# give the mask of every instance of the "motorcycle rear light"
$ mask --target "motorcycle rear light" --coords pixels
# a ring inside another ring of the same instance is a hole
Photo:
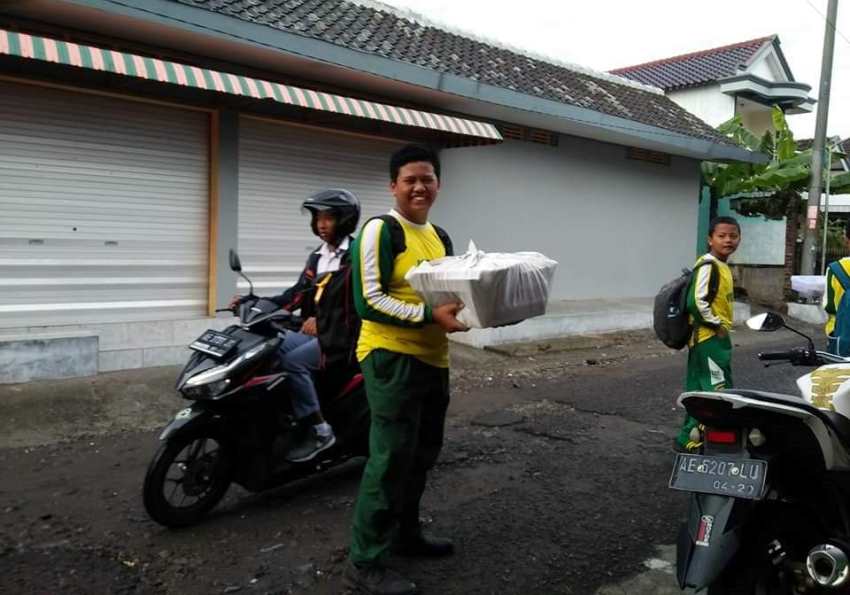
[[[766,440],[765,435],[757,428],[753,428],[748,435],[749,442],[755,447],[760,447],[765,444]]]
[[[738,443],[738,433],[733,430],[726,430],[706,429],[705,436],[706,443],[723,444],[729,445]]]

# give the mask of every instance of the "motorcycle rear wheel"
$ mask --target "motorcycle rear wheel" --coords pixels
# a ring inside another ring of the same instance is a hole
[[[773,568],[763,565],[756,565],[750,566],[739,563],[728,569],[707,589],[707,595],[793,595],[794,589],[781,578]]]
[[[160,446],[148,468],[144,482],[143,495],[145,509],[153,520],[167,527],[181,527],[196,524],[221,500],[231,483],[233,466],[231,447],[213,428],[201,428],[183,433],[177,433]]]

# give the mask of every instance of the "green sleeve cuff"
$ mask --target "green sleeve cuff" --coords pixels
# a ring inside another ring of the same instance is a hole
[[[424,322],[427,323],[432,323],[434,322],[432,309],[428,304],[424,304]]]

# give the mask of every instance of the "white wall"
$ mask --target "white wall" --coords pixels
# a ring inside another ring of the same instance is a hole
[[[758,58],[747,70],[748,73],[755,75],[769,81],[780,82],[786,82],[788,79],[783,69],[774,49],[771,47]]]
[[[746,128],[758,136],[763,136],[768,131],[773,129],[773,125],[771,108],[765,106],[761,109],[755,110],[740,111],[741,121]]]
[[[712,126],[717,126],[730,119],[735,115],[735,105],[734,98],[721,92],[719,85],[710,85],[710,86],[671,92],[667,94],[669,98],[682,107]]]
[[[761,216],[747,217],[731,209],[728,200],[719,200],[718,205],[718,216],[732,216],[737,220],[741,228],[741,242],[737,251],[730,257],[730,262],[737,264],[758,265],[784,265],[786,222],[784,218],[780,220],[769,220]]]
[[[552,297],[558,299],[650,297],[682,268],[693,263],[699,188],[698,162],[674,157],[671,167],[626,159],[626,148],[562,135],[559,148],[510,140],[494,146],[442,150],[443,187],[431,219],[449,230],[458,252],[464,251],[470,238],[484,251],[539,251],[559,262]]]

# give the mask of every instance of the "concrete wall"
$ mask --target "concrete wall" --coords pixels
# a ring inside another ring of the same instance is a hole
[[[751,109],[740,112],[742,124],[749,130],[754,133],[759,137],[763,136],[766,132],[773,129],[772,114],[770,107],[765,107],[762,109]]]
[[[735,115],[735,102],[734,98],[721,92],[718,84],[704,87],[674,91],[667,94],[669,98],[710,125],[717,126],[730,119]]]
[[[733,263],[747,265],[761,265],[784,266],[785,240],[785,233],[786,223],[784,218],[780,220],[769,220],[761,216],[746,217],[731,209],[729,200],[720,199],[718,203],[718,215],[735,217],[741,227],[741,242],[737,251],[729,261]]]
[[[60,360],[56,354],[62,351],[60,343],[90,337],[96,338],[96,366],[90,369],[87,374],[119,370],[180,364],[186,361],[189,351],[186,346],[209,328],[220,330],[236,321],[232,316],[221,318],[207,318],[179,320],[110,323],[5,329],[0,336],[0,371],[11,359],[4,352],[4,346],[26,339],[48,343],[56,343],[59,351],[41,350],[43,362],[38,365],[47,370],[60,369]],[[66,375],[44,373],[41,378],[58,378]]]
[[[433,220],[447,228],[460,253],[472,238],[482,251],[539,251],[559,262],[552,294],[553,299],[650,297],[683,266],[693,264],[699,190],[698,162],[674,157],[670,166],[626,159],[626,148],[562,135],[558,148],[513,140],[494,146],[443,150],[443,188],[433,211]]]
[[[751,302],[775,305],[777,306],[784,302],[784,266],[761,266],[739,265],[731,264],[736,286],[745,289]]]

